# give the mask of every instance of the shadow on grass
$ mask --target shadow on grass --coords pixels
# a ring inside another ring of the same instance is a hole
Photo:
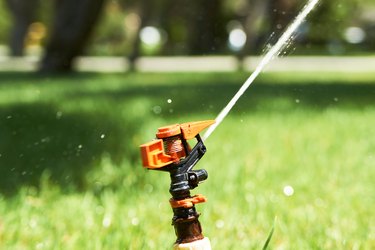
[[[234,95],[240,86],[237,77],[214,74],[204,78],[185,77],[184,79],[164,77],[152,79],[152,75],[146,76],[146,81],[151,79],[152,83],[137,85],[129,75],[119,76],[116,81],[128,81],[124,86],[110,90],[104,88],[97,91],[88,91],[84,87],[75,89],[74,92],[62,90],[58,100],[48,101],[48,103],[12,104],[0,106],[0,192],[11,195],[24,185],[38,186],[42,174],[48,171],[52,180],[64,188],[85,188],[85,178],[88,171],[96,166],[103,153],[108,153],[114,161],[121,162],[126,156],[132,162],[139,158],[138,151],[131,142],[133,135],[139,133],[139,125],[148,121],[118,115],[126,105],[128,111],[133,100],[145,106],[149,113],[143,114],[144,119],[163,118],[177,122],[190,121],[189,115],[200,115],[212,120]],[[292,112],[297,109],[321,111],[328,108],[348,110],[359,110],[375,106],[375,85],[366,84],[331,82],[326,84],[310,82],[302,84],[275,84],[268,78],[260,78],[245,94],[231,113],[233,115],[247,115],[253,113],[279,113]],[[83,98],[107,107],[99,108],[100,112],[87,112],[80,110],[64,113],[59,110],[59,102],[81,100]],[[28,81],[31,77],[34,82],[39,79],[39,75],[22,74],[18,76],[11,74],[4,76],[9,81],[5,85],[11,86],[15,83]],[[80,79],[86,79],[96,76],[91,74],[78,74],[73,80],[68,77],[61,84],[79,84]],[[151,110],[158,105],[162,112],[156,114]],[[111,107],[108,103],[116,104],[117,108]]]
[[[131,128],[121,128],[119,122],[110,119],[110,117],[96,114],[74,113],[63,113],[52,105],[38,104],[19,105],[0,108],[0,192],[9,195],[14,194],[22,185],[30,185],[38,187],[42,172],[48,172],[52,181],[59,185],[64,189],[75,188],[81,189],[85,187],[85,173],[97,163],[99,157],[105,152],[110,152],[113,159],[119,161],[124,151],[124,146],[118,138],[126,138],[124,133],[132,134]]]
[[[60,74],[55,73],[47,74],[49,73],[31,72],[1,72],[1,78],[0,85],[18,84],[22,84],[31,82],[36,81],[44,81],[47,79],[54,80],[52,79],[67,80],[71,80],[73,76],[75,80],[90,79],[94,78],[99,75],[101,74],[99,73],[87,72],[72,72]]]
[[[309,83],[299,84],[274,84],[266,81],[262,81],[252,86],[248,90],[240,99],[232,111],[233,114],[249,114],[249,112],[292,112],[298,109],[303,109],[314,110],[318,112],[331,108],[350,110],[355,109],[362,109],[375,106],[375,85],[367,84],[344,84],[340,83],[320,84]],[[214,118],[224,107],[238,90],[240,85],[221,81],[199,84],[177,83],[174,85],[152,85],[144,87],[131,87],[124,90],[116,91],[106,91],[91,93],[77,92],[69,96],[69,98],[80,98],[84,97],[93,98],[108,98],[112,100],[120,100],[134,98],[145,98],[155,105],[160,106],[162,111],[160,115],[165,118],[172,117],[187,116],[191,114],[207,114],[209,120]]]

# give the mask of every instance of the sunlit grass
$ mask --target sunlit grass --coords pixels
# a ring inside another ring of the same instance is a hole
[[[172,123],[214,118],[246,77],[246,74],[179,74],[73,75],[69,77],[42,77],[26,74],[2,74],[0,85],[0,192],[0,249],[170,249],[175,238],[171,221],[172,214],[168,201],[169,176],[165,173],[142,170],[137,146],[152,139],[158,127]],[[208,197],[208,203],[197,205],[205,236],[210,238],[213,249],[261,249],[268,236],[276,217],[275,230],[268,249],[375,249],[375,216],[373,209],[375,202],[375,85],[374,74],[296,74],[264,74],[254,84],[223,123],[206,142],[208,151],[196,168],[206,168],[210,177],[192,193],[201,193]]]

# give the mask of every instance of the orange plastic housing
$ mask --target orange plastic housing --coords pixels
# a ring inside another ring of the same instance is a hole
[[[204,196],[200,194],[198,194],[194,196],[193,197],[182,200],[174,200],[172,197],[169,202],[172,208],[176,208],[181,207],[188,208],[192,207],[196,204],[206,202],[207,200],[208,199]]]
[[[190,122],[181,124],[180,126],[184,139],[188,140],[192,139],[203,130],[211,125],[215,123],[215,120],[205,120],[207,121]]]
[[[160,139],[169,137],[174,136],[181,134],[181,129],[179,124],[175,124],[171,125],[158,128],[158,132],[156,133],[156,137]]]
[[[209,120],[205,121],[191,122],[180,124],[175,124],[158,128],[156,135],[157,139],[148,143],[140,145],[143,166],[150,169],[155,169],[163,167],[175,162],[179,161],[181,158],[186,156],[185,151],[189,152],[189,149],[184,149],[184,145],[180,140],[188,140],[192,139],[198,135],[202,130],[212,125],[215,121],[213,120]]]
[[[159,139],[147,143],[140,146],[141,150],[141,154],[143,166],[151,169],[158,168],[171,164],[173,162],[173,158],[171,156],[164,154],[164,149],[163,140]]]

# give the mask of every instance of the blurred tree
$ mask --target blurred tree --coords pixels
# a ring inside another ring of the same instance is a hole
[[[308,1],[286,0],[181,0],[113,0],[108,3],[112,6],[105,9],[107,17],[96,35],[95,45],[93,51],[103,55],[112,55],[127,54],[132,61],[140,55],[143,47],[139,37],[141,29],[147,26],[154,26],[161,32],[162,42],[158,51],[164,55],[183,54],[199,54],[228,53],[227,45],[230,21],[235,19],[246,34],[246,43],[242,50],[235,50],[240,59],[247,54],[261,52],[265,42],[273,32],[275,40],[296,15],[300,8]],[[55,11],[51,14],[50,1],[40,2],[38,12],[35,14],[39,0],[5,0],[14,22],[10,42],[11,50],[13,55],[22,55],[25,35],[31,22],[38,16],[40,22],[51,23],[47,33],[49,38],[46,47],[46,52],[40,69],[47,71],[62,71],[71,69],[73,58],[81,53],[87,44],[90,35],[104,6],[105,0],[58,0],[52,1]],[[309,22],[305,23],[302,40],[306,45],[311,43],[319,51],[324,51],[329,43],[345,43],[343,35],[347,27],[351,25],[361,25],[358,21],[357,10],[370,12],[366,6],[374,5],[373,0],[333,0],[329,1],[321,1],[318,7],[309,18]],[[5,39],[9,23],[1,9],[0,14],[0,39]],[[370,22],[365,24],[373,30]],[[370,34],[366,43],[371,43]],[[116,5],[121,7],[111,8]]]
[[[245,1],[239,2],[233,11],[235,14],[234,19],[239,21],[246,35],[246,42],[244,47],[235,53],[237,57],[241,62],[247,54],[251,53],[255,53],[261,36],[266,22],[267,12],[270,0],[249,0]]]
[[[225,24],[226,19],[222,12],[222,0],[210,0],[212,1],[200,0],[194,1],[186,0],[172,1],[168,0],[158,1],[143,0],[138,3],[138,11],[141,22],[134,44],[133,49],[129,57],[132,62],[140,55],[140,46],[141,42],[139,38],[139,33],[145,26],[156,26],[166,32],[168,38],[164,46],[163,52],[167,54],[183,53],[192,54],[201,54],[212,53],[219,50],[225,42],[226,39]],[[183,8],[180,6],[186,6]]]
[[[140,20],[140,24],[137,29],[135,38],[133,41],[133,45],[132,50],[129,55],[128,58],[130,62],[130,67],[132,71],[135,67],[135,63],[136,59],[140,56],[140,48],[141,46],[140,33],[142,29],[143,28],[150,24],[151,21],[153,16],[152,15],[155,6],[156,2],[151,0],[140,0],[139,3],[138,9]]]
[[[222,11],[222,0],[196,0],[186,2],[188,26],[187,48],[189,54],[210,54],[218,51],[226,41],[225,23],[226,19]]]
[[[13,24],[10,37],[10,48],[12,56],[23,56],[24,44],[25,39],[28,29],[29,25],[34,21],[35,17],[36,10],[39,4],[39,0],[6,0],[7,5],[13,17]]]
[[[292,21],[297,15],[299,5],[297,0],[270,0],[267,13],[269,17],[270,23],[270,29],[274,31],[276,36],[277,37],[278,37],[283,33],[285,29]]]
[[[94,56],[107,55],[118,56],[129,55],[132,50],[132,45],[140,25],[139,11],[136,3],[129,4],[128,2],[122,1],[107,1],[103,9],[103,13],[101,16],[100,21],[96,26],[94,31],[85,50],[85,54],[93,55]]]
[[[329,1],[321,1],[319,8],[317,8],[311,17],[308,23],[308,33],[307,31],[305,42],[308,48],[313,47],[325,50],[332,54],[340,54],[345,53],[346,48],[345,47],[344,33],[346,28],[350,25],[352,21],[358,17],[358,10],[359,2],[363,0],[348,0],[344,2],[340,0],[331,0]]]
[[[41,71],[50,72],[58,72],[71,71],[73,59],[81,53],[87,42],[93,28],[96,23],[106,0],[83,0],[79,1],[73,0],[56,0],[55,7],[55,14],[53,22],[52,31],[50,38],[46,46],[46,53],[42,61],[41,67]]]
[[[236,52],[237,58],[241,61],[248,53],[256,53],[263,50],[266,41],[272,34],[272,38],[277,39],[296,15],[297,0],[238,0],[233,10],[235,14],[234,19],[239,21],[246,34],[246,42],[244,47]]]

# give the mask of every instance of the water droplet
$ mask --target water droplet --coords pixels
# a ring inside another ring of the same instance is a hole
[[[27,171],[24,171],[21,173],[23,176],[27,174]]]
[[[335,102],[338,102],[339,99],[336,97],[334,99]]]
[[[298,99],[295,100],[296,103],[300,103],[300,100]]]
[[[44,137],[46,138],[42,138],[41,141],[42,143],[46,143],[50,142],[50,137]]]
[[[173,113],[174,111],[174,109],[169,109],[169,113]]]
[[[61,118],[63,113],[60,111],[59,110],[56,114],[56,119],[60,119]]]
[[[168,104],[172,103],[172,99],[168,99],[167,102],[168,103],[170,103]]]
[[[216,227],[219,228],[219,229],[224,227],[225,223],[223,220],[217,220],[215,224]]]
[[[288,185],[284,187],[283,192],[286,196],[292,196],[294,194],[294,190],[292,186],[290,186]]]
[[[29,222],[29,227],[33,229],[37,227],[38,224],[36,220],[35,219],[31,219]]]
[[[45,245],[43,242],[40,242],[36,244],[36,249],[43,249]]]
[[[111,227],[112,221],[112,220],[111,216],[107,215],[103,218],[103,219],[102,223],[103,227],[108,228],[110,225]]]
[[[105,134],[103,134],[99,137],[102,139],[104,139],[105,138]]]
[[[137,226],[139,223],[139,219],[137,217],[133,217],[131,220],[131,224],[134,226]]]
[[[79,146],[78,144],[78,149],[82,149],[83,146],[80,144]]]
[[[145,187],[144,186],[146,192],[151,193],[153,190],[153,186],[150,184],[146,184]]]
[[[5,118],[10,119],[13,117],[10,115]]]
[[[152,109],[155,114],[160,114],[162,112],[162,108],[159,106],[154,106]]]

